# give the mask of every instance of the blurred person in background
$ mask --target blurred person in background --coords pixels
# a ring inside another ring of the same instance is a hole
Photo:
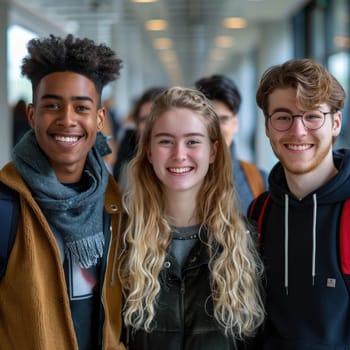
[[[127,169],[130,161],[134,156],[136,154],[138,141],[143,131],[145,122],[149,115],[155,97],[161,92],[165,90],[165,87],[155,86],[149,88],[143,92],[141,96],[135,101],[130,114],[128,118],[128,122],[132,122],[132,127],[125,128],[124,134],[119,144],[116,162],[114,168],[113,173],[123,193],[126,191],[128,182],[127,177]]]
[[[27,131],[31,129],[31,128],[28,122],[26,111],[27,104],[25,100],[21,98],[15,104],[12,109],[13,125],[13,146],[18,143],[18,142],[21,138]]]
[[[238,197],[242,213],[246,213],[249,205],[255,197],[266,190],[267,186],[267,173],[260,169],[253,163],[238,159],[236,152],[234,137],[239,130],[239,111],[241,103],[241,95],[236,85],[233,80],[226,76],[220,75],[213,75],[208,77],[203,77],[195,82],[195,87],[205,95],[211,102],[215,110],[219,117],[221,129],[226,143],[230,150],[234,182]]]
[[[110,96],[103,100],[103,106],[106,111],[106,119],[102,130],[101,131],[107,138],[108,144],[111,150],[109,154],[107,154],[104,158],[107,167],[110,173],[113,174],[115,164],[117,156],[118,148],[118,136],[121,127],[117,117],[116,108],[115,109],[113,98]]]

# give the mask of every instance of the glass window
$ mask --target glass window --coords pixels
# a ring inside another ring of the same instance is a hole
[[[330,51],[337,51],[346,49],[350,49],[350,29],[349,20],[350,16],[349,12],[350,8],[350,0],[337,0],[330,3],[330,12],[329,10],[330,20],[328,28],[327,26],[330,41],[329,45],[330,47]]]
[[[344,87],[347,96],[349,96],[350,90],[350,11],[350,0],[338,0],[330,2],[329,18],[328,33],[328,44],[329,48],[328,53],[328,67],[330,71]],[[350,142],[349,103],[349,97],[347,97],[343,111],[342,130],[340,135],[337,140],[337,146],[342,147],[350,147]]]
[[[29,31],[22,27],[17,25],[9,26],[7,34],[8,36],[8,87],[9,101],[11,105],[21,98],[25,99],[28,103],[31,99],[31,94],[32,94],[30,82],[27,79],[22,77],[20,67],[22,63],[22,60],[27,53],[26,45],[29,40],[37,36],[34,32]]]
[[[340,52],[329,56],[328,63],[328,68],[329,70],[344,88],[347,96],[349,96],[350,72],[350,57],[349,53],[345,52]],[[343,110],[342,129],[341,133],[337,140],[337,147],[350,147],[350,136],[349,111],[349,98],[347,98],[345,105]]]

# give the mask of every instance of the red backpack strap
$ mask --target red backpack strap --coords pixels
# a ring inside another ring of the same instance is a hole
[[[340,254],[341,266],[343,274],[350,275],[350,199],[347,199],[343,205],[340,222]]]
[[[261,240],[261,235],[264,216],[269,200],[271,196],[269,192],[267,191],[266,191],[256,198],[253,201],[250,205],[248,211],[248,216],[249,218],[254,220],[257,224],[258,234],[259,240]]]

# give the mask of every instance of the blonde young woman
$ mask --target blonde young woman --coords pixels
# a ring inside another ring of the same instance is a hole
[[[139,145],[138,152],[130,167],[130,192],[126,198],[126,205],[129,215],[125,236],[125,248],[120,271],[125,294],[124,318],[127,329],[129,350],[165,349],[170,350],[243,349],[246,337],[252,336],[263,320],[264,312],[259,292],[259,282],[261,275],[261,264],[244,220],[239,216],[233,188],[229,154],[220,130],[219,120],[207,99],[197,90],[175,87],[165,91],[156,99]]]

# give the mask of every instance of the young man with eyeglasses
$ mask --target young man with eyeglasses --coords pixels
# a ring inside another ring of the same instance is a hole
[[[350,150],[334,151],[333,145],[341,130],[342,118],[341,110],[344,106],[345,94],[341,84],[322,66],[312,59],[289,60],[281,65],[272,67],[263,74],[256,95],[258,105],[265,115],[265,129],[273,150],[279,161],[272,169],[269,178],[269,194],[261,195],[250,207],[250,215],[259,221],[261,251],[266,267],[266,300],[267,320],[262,332],[262,342],[256,349],[273,350],[309,350],[350,349],[350,277],[342,268],[339,241],[340,219],[344,201],[350,197]],[[260,203],[260,213],[253,209],[262,197],[269,198]]]

